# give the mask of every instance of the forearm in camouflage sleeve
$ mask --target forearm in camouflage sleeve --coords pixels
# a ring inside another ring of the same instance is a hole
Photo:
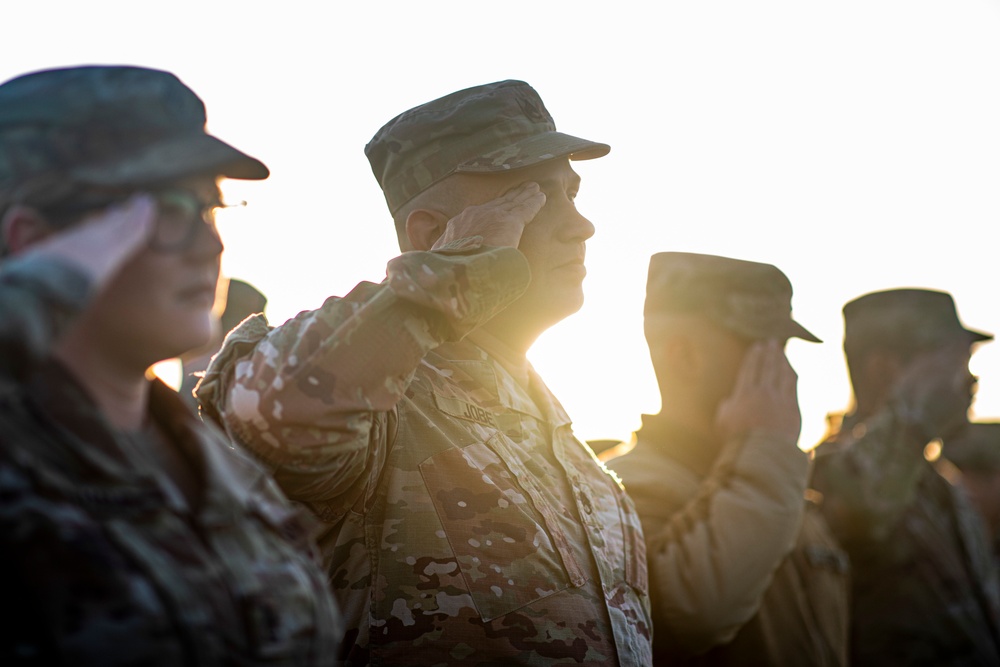
[[[895,527],[906,509],[914,500],[919,482],[926,469],[923,451],[926,440],[918,429],[903,422],[892,408],[888,408],[864,423],[832,452],[819,455],[814,486],[823,494],[822,508],[832,530],[845,547],[852,551],[865,546],[874,546],[884,541]]]
[[[309,501],[325,500],[338,494],[376,460],[369,448],[383,446],[388,433],[376,415],[389,411],[402,396],[422,356],[445,340],[461,338],[522,294],[530,279],[525,257],[514,248],[481,248],[473,242],[451,249],[463,255],[434,252],[407,252],[389,263],[386,281],[378,286],[364,282],[343,299],[330,298],[320,309],[302,314],[268,334],[247,357],[237,360],[227,375],[226,404],[222,411],[228,431],[284,476],[294,476],[293,489],[282,483],[290,496]]]
[[[22,376],[29,368],[47,355],[62,333],[82,310],[89,296],[90,284],[85,275],[68,264],[38,256],[24,259],[10,259],[0,264],[0,376],[17,378]]]

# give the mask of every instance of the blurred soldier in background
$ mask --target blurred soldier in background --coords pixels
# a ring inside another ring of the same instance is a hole
[[[233,436],[271,466],[288,495],[308,505],[327,526],[322,542],[335,592],[352,626],[350,664],[521,665],[644,665],[649,663],[651,638],[644,549],[638,517],[619,484],[572,434],[569,417],[524,356],[538,335],[582,306],[585,247],[595,228],[574,206],[580,182],[569,161],[604,156],[609,146],[559,133],[537,93],[522,81],[504,81],[463,90],[406,111],[381,128],[365,149],[395,222],[402,255],[391,261],[383,284],[364,283],[269,332],[262,318],[252,318],[230,335],[197,391],[206,413],[214,410]]]
[[[1000,665],[997,575],[982,522],[963,496],[925,458],[925,447],[936,439],[946,440],[966,424],[975,381],[967,366],[974,346],[993,337],[964,327],[959,320],[952,297],[947,293],[918,289],[898,289],[866,294],[844,305],[844,346],[855,402],[837,432],[816,449],[815,489],[823,494],[822,508],[833,532],[852,559],[852,665]]]
[[[131,67],[81,67],[27,74],[0,85],[0,226],[4,258],[0,266],[0,571],[4,622],[0,626],[0,665],[227,665],[328,665],[337,649],[338,618],[304,520],[254,461],[234,449],[218,430],[205,425],[162,383],[145,378],[152,364],[206,343],[222,248],[211,213],[219,204],[218,177],[261,179],[269,175],[265,165],[204,132],[205,110],[199,98],[170,73]]]
[[[654,653],[657,665],[845,665],[847,648],[847,558],[835,544],[815,506],[805,500],[810,457],[797,446],[801,423],[796,391],[796,376],[782,351],[789,337],[820,341],[791,317],[791,286],[785,275],[772,265],[709,255],[667,252],[654,255],[650,261],[645,310],[645,331],[663,403],[659,415],[645,415],[630,452],[607,463],[620,475],[639,512],[646,537],[655,631]]]
[[[193,392],[213,356],[217,353],[226,335],[249,316],[264,312],[268,299],[255,287],[244,281],[236,279],[227,279],[225,287],[225,301],[223,311],[213,328],[212,338],[208,345],[181,356],[182,378],[179,393],[183,400],[190,404],[192,408],[197,409],[198,404]]]

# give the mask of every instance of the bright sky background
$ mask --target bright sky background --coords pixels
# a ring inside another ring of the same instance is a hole
[[[1000,222],[1000,0],[681,1],[592,3],[559,1],[455,2],[170,2],[31,2],[6,3],[0,53],[0,80],[45,67],[98,63],[135,64],[172,70],[206,101],[211,132],[266,161],[274,175],[264,183],[231,183],[226,192],[250,205],[222,217],[226,274],[249,281],[267,294],[273,324],[349,290],[359,280],[379,281],[396,250],[391,221],[362,149],[382,123],[407,108],[464,87],[509,78],[525,79],[539,91],[561,131],[612,144],[609,157],[577,165],[584,182],[577,205],[598,227],[588,249],[587,303],[581,312],[549,331],[531,350],[531,359],[570,412],[580,438],[623,438],[660,405],[642,334],[641,315],[648,256],[662,250],[705,252],[774,263],[793,281],[795,317],[827,343],[790,343],[789,354],[800,377],[804,448],[822,436],[825,412],[846,407],[850,392],[841,349],[841,305],[864,292],[900,286],[932,287],[953,292],[967,326],[1000,333],[998,238]],[[982,376],[975,416],[1000,418],[1000,351],[988,343],[973,358],[972,370]]]

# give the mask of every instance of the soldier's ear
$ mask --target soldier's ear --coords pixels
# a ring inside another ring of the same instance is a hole
[[[415,250],[429,250],[444,232],[449,218],[441,212],[428,209],[416,209],[408,214],[406,222],[406,234],[410,247]]]
[[[3,243],[3,248],[7,254],[16,255],[51,235],[52,229],[40,212],[31,207],[20,205],[13,205],[4,214],[0,222],[0,237]]]

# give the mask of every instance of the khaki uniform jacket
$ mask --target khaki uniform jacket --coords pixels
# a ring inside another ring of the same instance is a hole
[[[528,282],[527,260],[514,248],[485,249],[474,240],[445,252],[410,252],[390,262],[386,283],[363,285],[270,331],[260,319],[248,321],[230,335],[198,391],[201,404],[271,468],[288,496],[306,504],[327,526],[321,543],[334,591],[348,619],[349,664],[422,665],[649,665],[651,638],[644,545],[638,517],[620,485],[573,435],[568,416],[537,375],[529,370],[528,386],[521,386],[495,358],[463,336],[520,295]]]
[[[0,266],[0,584],[3,623],[0,627],[0,665],[147,666],[165,667],[279,665],[290,667],[330,665],[336,657],[341,625],[311,538],[312,519],[290,505],[257,462],[233,448],[223,434],[200,421],[170,388],[156,381],[151,388],[150,416],[196,471],[199,496],[191,502],[163,481],[154,462],[138,462],[136,442],[111,428],[87,394],[61,366],[46,359],[53,343],[88,299],[86,280],[72,270],[53,261],[14,259]]]
[[[607,462],[621,477],[639,512],[647,541],[655,633],[654,652],[657,665],[846,665],[848,562],[833,540],[816,508],[803,500],[809,458],[792,443],[775,443],[773,438],[758,434],[724,447],[716,461],[699,461],[699,451],[707,449],[698,438],[671,424],[646,419],[631,452]]]

